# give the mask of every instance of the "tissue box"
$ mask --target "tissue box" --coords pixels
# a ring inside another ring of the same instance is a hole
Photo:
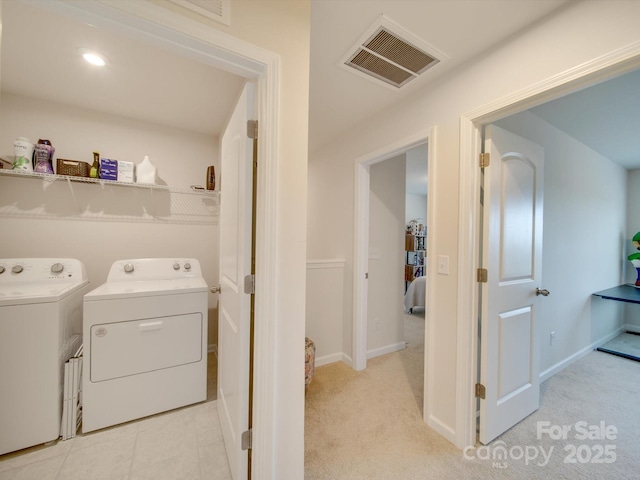
[[[116,160],[101,158],[100,163],[99,178],[107,180],[118,180],[118,161]]]
[[[134,182],[134,166],[133,162],[121,161],[117,161],[117,177],[118,181],[125,182]]]

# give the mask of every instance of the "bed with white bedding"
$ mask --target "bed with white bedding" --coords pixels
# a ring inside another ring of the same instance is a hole
[[[421,276],[414,279],[409,285],[404,297],[404,302],[405,312],[411,312],[414,307],[425,307],[426,287],[426,276]]]

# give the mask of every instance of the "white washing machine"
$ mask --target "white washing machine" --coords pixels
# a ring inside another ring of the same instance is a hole
[[[85,267],[79,260],[54,258],[18,258],[14,259],[0,259],[0,454],[6,453],[55,440],[60,436],[64,364],[81,344],[83,296],[89,290]]]
[[[199,262],[195,259],[152,258],[116,261],[111,267],[106,283],[86,294],[84,300],[83,432],[88,432],[205,400],[207,393],[207,300],[208,288],[203,278]]]

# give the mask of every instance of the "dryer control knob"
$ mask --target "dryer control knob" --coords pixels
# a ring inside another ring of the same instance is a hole
[[[5,269],[3,266],[0,266],[0,274],[4,273]]]
[[[173,264],[173,269],[177,271],[178,270],[180,270],[180,267],[179,262],[178,264],[177,262]]]
[[[132,263],[128,263],[124,265],[124,270],[126,273],[130,273],[134,271],[134,266]]]
[[[12,267],[12,272],[18,274],[22,272],[23,271],[23,267],[20,265],[16,265]]]
[[[184,266],[185,270],[187,270],[187,271],[191,269],[191,267],[190,263],[185,263]]]
[[[51,266],[51,272],[54,273],[61,273],[64,269],[64,267],[62,263],[56,263]]]

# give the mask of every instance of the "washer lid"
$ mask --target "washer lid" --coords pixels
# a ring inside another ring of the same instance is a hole
[[[208,292],[208,287],[203,278],[199,277],[197,278],[178,279],[149,281],[107,282],[88,293],[84,297],[85,302],[90,301],[110,299],[142,297],[203,292]]]
[[[30,283],[7,285],[0,288],[0,306],[20,305],[55,302],[59,301],[80,289],[86,286],[89,282],[86,280],[82,282],[45,284],[38,284]]]

